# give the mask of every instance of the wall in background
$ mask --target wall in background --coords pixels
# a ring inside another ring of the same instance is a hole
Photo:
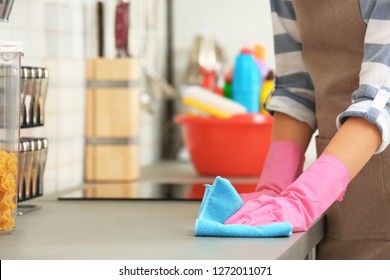
[[[92,0],[73,1],[63,0],[17,0],[14,4],[9,23],[0,23],[0,40],[13,41],[21,41],[24,46],[23,66],[43,66],[49,69],[49,86],[45,109],[46,113],[45,127],[23,129],[20,136],[45,137],[49,138],[49,149],[48,160],[45,173],[45,193],[47,194],[73,187],[83,182],[84,133],[85,77],[84,79],[85,58],[96,56],[96,23],[95,14],[96,1]],[[141,118],[141,133],[140,137],[141,159],[141,165],[146,165],[159,159],[159,112],[153,115],[143,112]],[[106,18],[107,35],[106,48],[110,57],[115,55],[113,31],[108,29],[113,25],[114,14],[108,12]],[[163,47],[165,40],[164,32],[159,32],[157,38]],[[106,0],[105,4],[112,6],[115,1]],[[160,17],[161,22],[165,23],[165,18]],[[164,24],[159,24],[160,28],[164,28]],[[158,65],[162,70],[165,65]]]
[[[24,46],[24,55],[22,59],[22,66],[40,66],[49,68],[49,86],[45,109],[45,126],[38,128],[21,129],[21,136],[40,137],[47,137],[49,141],[48,159],[44,178],[45,182],[44,193],[50,193],[81,183],[83,176],[84,112],[84,62],[83,39],[84,35],[83,22],[83,3],[78,1],[71,1],[17,0],[14,4],[10,18],[10,23],[0,23],[0,36],[1,40],[22,42]]]

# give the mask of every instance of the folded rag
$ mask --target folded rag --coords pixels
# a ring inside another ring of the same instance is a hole
[[[238,210],[243,206],[243,202],[240,196],[235,189],[227,179],[217,176],[212,185],[206,184],[206,188],[195,225],[195,235],[198,236],[235,237],[272,237],[291,236],[292,232],[292,226],[289,222],[274,223],[266,225],[257,226],[253,226],[238,224],[234,224],[224,225],[223,223]]]

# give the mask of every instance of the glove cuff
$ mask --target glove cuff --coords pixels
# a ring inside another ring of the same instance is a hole
[[[256,191],[267,189],[277,193],[278,194],[285,188],[295,181],[303,171],[303,167],[305,160],[304,152],[300,145],[290,140],[273,140],[265,161],[263,170],[256,188]]]

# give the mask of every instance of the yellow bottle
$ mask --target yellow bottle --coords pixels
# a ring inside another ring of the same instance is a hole
[[[265,109],[266,106],[268,102],[269,98],[270,93],[271,95],[274,90],[275,83],[274,78],[274,74],[272,70],[270,70],[267,76],[265,81],[263,83],[262,90],[261,88],[260,95],[260,112],[263,114],[269,114]]]

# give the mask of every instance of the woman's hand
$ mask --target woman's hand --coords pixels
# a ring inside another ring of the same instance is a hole
[[[238,211],[225,221],[225,224],[245,224],[254,226],[268,224],[276,222],[290,222],[293,226],[293,232],[305,231],[329,208],[334,201],[341,200],[345,192],[350,178],[349,173],[345,165],[335,157],[331,155],[322,155],[296,180],[290,185],[282,191],[280,195],[274,197],[267,195],[262,195],[257,198],[248,200],[244,204]]]

